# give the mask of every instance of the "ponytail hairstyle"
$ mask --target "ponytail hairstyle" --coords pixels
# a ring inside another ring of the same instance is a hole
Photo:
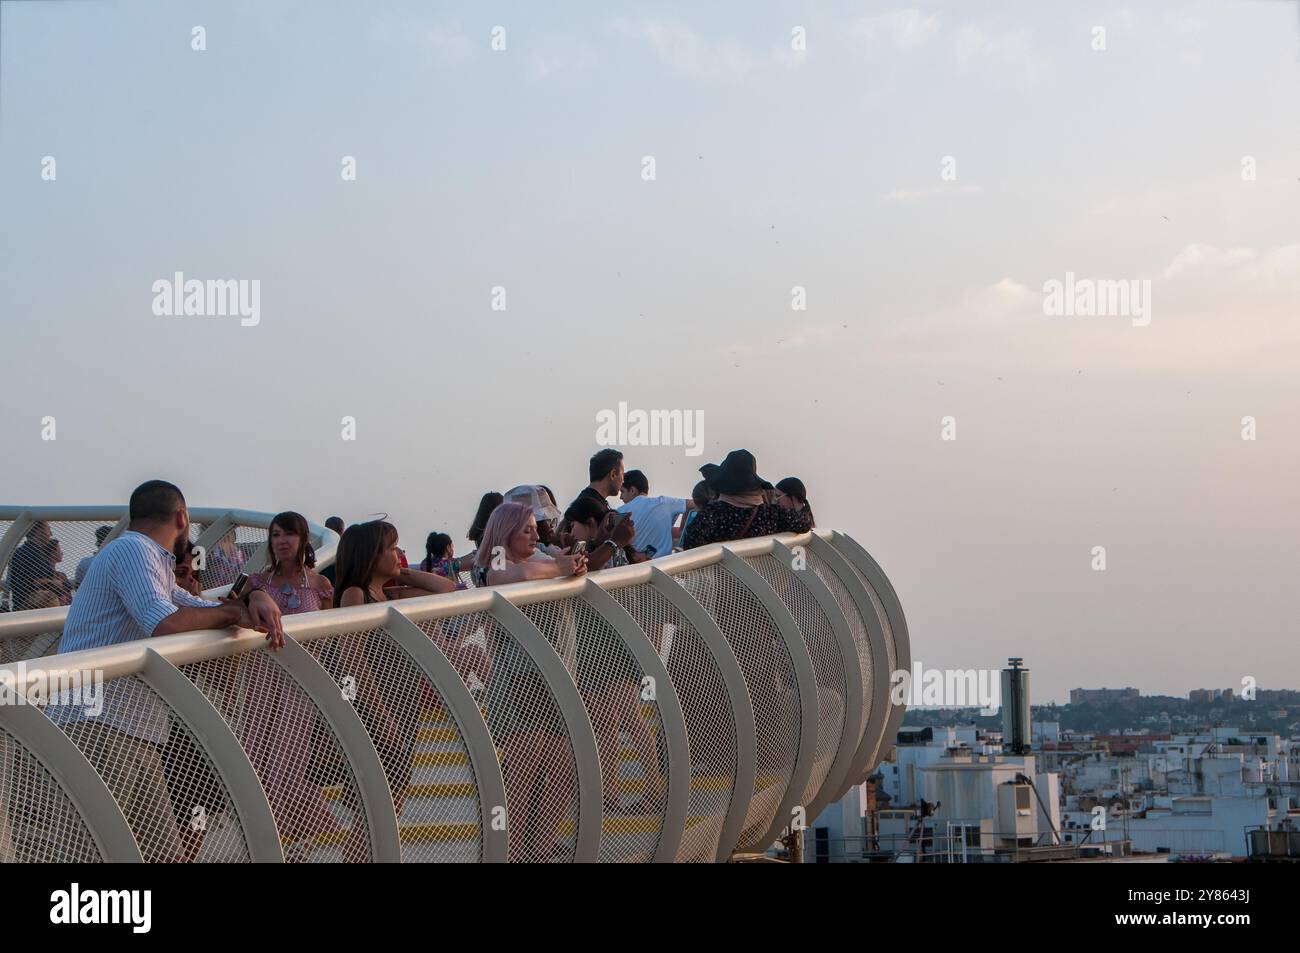
[[[448,534],[439,532],[431,532],[426,539],[426,557],[421,567],[425,571],[432,571],[433,564],[445,558],[448,549],[452,544],[452,539]]]
[[[798,501],[812,522],[815,527],[815,521],[812,510],[807,500],[807,494],[805,486],[799,478],[788,477],[776,483],[776,489]]]

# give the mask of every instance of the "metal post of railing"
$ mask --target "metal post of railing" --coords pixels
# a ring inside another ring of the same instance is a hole
[[[710,654],[724,684],[736,733],[736,767],[732,793],[722,826],[715,860],[725,862],[731,855],[741,834],[750,801],[753,796],[757,769],[757,752],[756,729],[752,704],[742,671],[725,637],[714,620],[671,575],[652,565],[650,582],[694,629]]]
[[[204,567],[206,568],[208,557],[214,544],[221,539],[236,526],[232,511],[226,511],[207,526],[194,542],[196,549],[202,549]]]
[[[649,639],[634,618],[588,575],[580,595],[616,632],[629,650],[644,675],[651,679],[652,699],[657,708],[668,760],[667,802],[653,860],[662,863],[671,862],[675,857],[687,822],[691,772],[684,715],[676,690],[662,662]]]
[[[293,678],[315,704],[332,729],[355,780],[361,809],[365,815],[370,836],[371,858],[374,862],[401,862],[400,836],[392,796],[381,759],[359,715],[343,696],[338,684],[310,653],[292,638],[286,638],[284,645],[278,652],[262,649]]]
[[[867,631],[871,655],[871,674],[870,701],[862,738],[853,756],[853,766],[835,794],[834,800],[842,798],[853,784],[858,783],[876,767],[886,741],[885,732],[890,714],[891,673],[888,664],[889,653],[885,643],[886,634],[867,591],[845,558],[821,536],[814,534],[809,544],[810,550],[842,584],[856,607]]]
[[[806,568],[797,571],[791,568],[791,574],[812,596],[830,625],[836,641],[845,679],[845,711],[835,758],[820,788],[807,807],[807,820],[810,824],[831,801],[853,767],[853,758],[861,741],[864,722],[864,692],[857,648],[847,622],[835,601],[834,596],[813,570]],[[798,566],[800,557],[778,539],[772,539],[773,555],[783,558],[789,567]]]
[[[577,773],[578,807],[574,863],[591,863],[598,861],[602,832],[602,810],[603,800],[599,752],[594,731],[577,688],[568,670],[542,633],[527,616],[498,590],[493,590],[490,613],[528,655],[546,682],[566,727]]]
[[[130,524],[129,512],[123,514],[112,527],[110,531],[106,536],[102,545],[106,545],[111,542],[123,533]]]
[[[395,643],[410,656],[439,694],[461,734],[475,781],[480,812],[479,822],[482,839],[482,863],[505,863],[508,859],[508,824],[498,823],[506,809],[506,794],[503,775],[494,744],[479,707],[450,662],[426,634],[392,605],[385,628]]]
[[[746,589],[755,597],[776,626],[791,661],[800,710],[799,743],[785,793],[766,832],[751,844],[740,846],[762,851],[776,841],[781,831],[790,824],[801,801],[813,769],[818,729],[818,709],[815,674],[802,636],[785,606],[759,573],[724,543],[721,564]]]
[[[143,863],[143,858],[124,815],[104,782],[75,743],[37,707],[17,702],[12,693],[26,691],[26,685],[9,686],[0,681],[0,726],[17,740],[54,779],[76,809],[105,861],[115,863]]]
[[[268,800],[252,765],[228,724],[199,688],[166,658],[150,647],[140,676],[171,709],[172,715],[181,719],[207,754],[229,793],[249,850],[249,859],[254,862],[283,862],[284,858],[277,827]]]
[[[0,579],[6,579],[8,572],[10,558],[19,545],[29,529],[37,520],[31,510],[25,510],[16,517],[4,534],[0,536]],[[12,577],[7,577],[8,584],[5,597],[8,601],[10,610],[19,608],[13,603],[12,584]]]
[[[831,542],[863,575],[871,585],[880,599],[888,617],[894,643],[895,665],[902,670],[910,669],[911,663],[910,641],[906,620],[899,600],[891,582],[873,557],[858,543],[850,537],[838,532],[831,532]],[[901,724],[905,709],[901,706],[892,706],[891,714],[885,730],[885,739],[893,738]]]

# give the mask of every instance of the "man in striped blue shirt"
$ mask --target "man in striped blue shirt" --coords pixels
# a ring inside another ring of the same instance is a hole
[[[72,601],[60,645],[61,654],[188,631],[238,626],[264,632],[274,650],[284,645],[279,608],[267,594],[258,590],[243,598],[216,602],[193,596],[177,586],[174,573],[177,555],[188,541],[189,519],[184,497],[175,485],[157,480],[144,483],[130,495],[128,530],[98,551]],[[170,734],[170,709],[145,685],[133,677],[114,679],[105,685],[102,713],[98,715],[67,705],[52,706],[46,713],[72,735],[110,789],[141,844],[147,862],[179,860],[185,855],[161,759]]]
[[[265,632],[273,648],[281,648],[284,639],[278,606],[264,592],[256,591],[245,599],[216,602],[194,597],[176,585],[174,570],[178,551],[188,541],[189,519],[184,497],[176,486],[162,481],[149,481],[133,491],[129,506],[130,525],[123,534],[100,550],[90,565],[70,607],[59,652],[69,652],[169,634],[236,625]]]

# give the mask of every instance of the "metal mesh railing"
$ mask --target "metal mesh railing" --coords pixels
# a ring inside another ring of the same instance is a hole
[[[62,787],[40,760],[10,733],[0,727],[0,863],[98,863],[103,858],[84,819]]]
[[[773,589],[794,618],[807,647],[816,678],[818,710],[813,769],[799,803],[806,806],[812,802],[821,788],[837,756],[847,713],[847,690],[843,659],[829,620],[817,601],[795,577],[792,570],[769,554],[749,558],[749,562]]]
[[[7,607],[13,612],[67,605],[97,549],[96,531],[103,527],[105,533],[111,532],[116,522],[72,520],[38,520],[29,527],[8,558],[4,580]]]
[[[691,777],[687,819],[676,859],[685,862],[712,862],[717,854],[723,823],[735,793],[738,739],[729,695],[711,649],[687,619],[662,594],[646,583],[612,590],[612,594],[649,637],[666,668],[681,702],[688,738]],[[633,790],[642,790],[645,782],[632,782]]]
[[[358,800],[356,775],[326,718],[306,691],[264,649],[228,658],[216,658],[179,666],[182,673],[194,682],[231,728],[257,776],[275,820],[286,861],[369,861],[368,825]],[[336,786],[343,794],[333,809],[325,794],[327,788]]]
[[[898,644],[887,613],[880,598],[873,585],[857,566],[850,563],[851,569],[866,591],[871,602],[871,610],[879,619],[885,634],[885,645],[887,654],[886,663],[889,672],[898,670]],[[864,607],[860,611],[866,611]]]
[[[770,828],[792,777],[801,736],[801,711],[792,662],[776,626],[755,595],[719,564],[688,571],[675,578],[718,624],[744,675],[756,721],[757,767],[754,789],[739,841],[740,848],[766,847],[758,840]]]
[[[533,863],[574,860],[576,844],[577,770],[567,724],[548,683],[525,648],[499,620],[485,611],[418,622],[418,627],[440,648],[481,707],[504,777],[509,856],[512,861]],[[561,655],[572,661],[572,648]]]
[[[146,862],[247,862],[249,853],[237,818],[231,816],[229,792],[192,732],[146,682],[137,675],[107,683],[103,703],[107,718],[71,705],[51,705],[51,717],[82,752],[106,784],[121,808]]]
[[[204,557],[205,567],[197,574],[204,591],[231,585],[241,572],[250,573],[262,571],[266,562],[266,532],[264,528],[242,525],[235,525],[217,539],[208,542]]]
[[[809,554],[810,584],[775,557],[771,539],[757,538],[592,574],[585,580],[555,580],[285,616],[290,643],[277,655],[256,632],[198,632],[43,658],[59,631],[19,631],[0,641],[0,677],[28,689],[65,671],[96,672],[102,679],[102,713],[94,717],[56,698],[17,718],[14,707],[0,704],[0,861],[129,859],[128,843],[147,861],[448,862],[711,861],[737,850],[761,850],[788,805],[824,802],[842,747],[856,741],[845,722],[862,708],[849,694],[848,672],[861,673],[865,690],[877,665],[865,619],[878,611],[842,565]],[[229,532],[237,550],[265,540],[218,526],[211,516],[207,533]],[[809,536],[780,538],[794,546]]]
[[[570,598],[527,605],[522,610],[553,645],[573,644],[573,673],[593,728],[600,755],[603,814],[600,860],[607,862],[647,861],[652,857],[659,838],[666,804],[665,789],[668,771],[666,755],[658,740],[659,705],[643,693],[644,672],[614,628],[581,598]]]
[[[459,725],[439,704],[439,696],[430,681],[382,628],[314,640],[305,646],[338,684],[344,698],[351,702],[378,752],[397,817],[403,862],[478,862],[482,852],[478,789]],[[332,801],[343,801],[343,788],[334,785],[325,792]]]
[[[873,677],[873,657],[869,634],[861,612],[851,598],[846,587],[833,570],[816,554],[809,552],[806,557],[808,566],[827,587],[848,624],[856,649],[863,689],[864,713],[870,711],[872,703]],[[862,728],[857,739],[860,743],[868,723],[864,714]]]
[[[16,635],[7,639],[0,639],[0,664],[3,664],[42,657],[56,652],[62,632],[61,624],[57,628],[25,635]]]
[[[911,662],[905,622],[892,587],[877,567],[873,567],[880,583],[873,582],[858,558],[870,562],[870,557],[860,550],[852,540],[846,540],[842,547],[838,546],[851,575],[865,592],[870,605],[857,605],[862,616],[874,618],[880,627],[886,664],[888,672],[910,669]],[[887,748],[886,740],[900,726],[903,712],[902,706],[891,706],[882,729],[881,746]],[[859,751],[859,763],[858,780],[869,774],[880,754],[879,750],[874,753]],[[896,621],[890,607],[899,613]],[[889,604],[881,594],[882,590],[889,599]]]

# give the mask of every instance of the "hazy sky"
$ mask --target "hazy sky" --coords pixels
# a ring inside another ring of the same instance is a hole
[[[544,481],[567,503],[583,484],[600,410],[619,406],[702,411],[706,450],[623,447],[657,492],[688,494],[700,463],[748,446],[769,480],[797,474],[808,484],[819,522],[854,534],[890,573],[908,614],[915,657],[929,667],[998,667],[1013,653],[1033,670],[1035,702],[1100,685],[1181,694],[1194,687],[1300,687],[1297,565],[1300,357],[1300,22],[1295,1],[854,4],[122,3],[104,1],[0,4],[0,305],[3,359],[0,502],[34,504],[120,502],[141,479],[168,477],[196,504],[301,510],[316,519],[390,512],[413,555],[432,528],[463,534],[482,491]],[[237,316],[156,317],[152,284],[180,270],[189,278],[259,280],[260,323],[243,328]],[[1151,319],[1044,315],[1044,282],[1087,279],[1151,281]],[[57,440],[41,440],[44,416],[56,417]],[[342,417],[356,417],[356,441],[342,440]],[[1106,571],[1093,570],[1093,547],[1106,547]]]

